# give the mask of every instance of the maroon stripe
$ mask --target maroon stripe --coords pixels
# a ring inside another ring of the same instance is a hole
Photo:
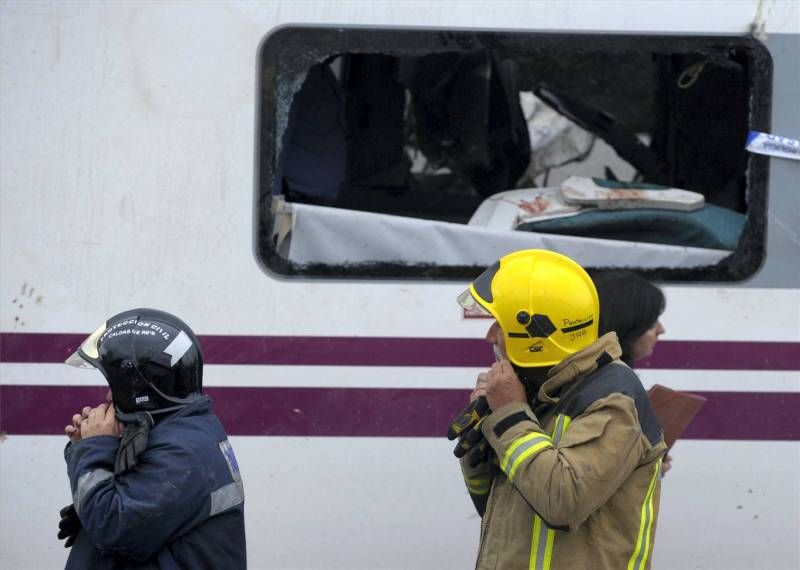
[[[230,434],[255,436],[443,437],[450,419],[467,403],[468,391],[443,389],[396,389],[216,387],[205,390],[214,400],[214,408]],[[800,440],[800,423],[795,410],[800,409],[800,393],[698,392],[707,398],[707,403],[684,435],[688,439],[737,440]],[[61,434],[71,415],[85,405],[95,405],[103,400],[107,389],[102,387],[0,385],[0,430],[12,435],[46,435]]]
[[[797,412],[800,401],[800,393],[796,392],[692,392],[707,398],[706,403],[684,433],[683,439],[767,440],[800,441],[800,423]]]
[[[481,339],[446,339],[371,337],[312,337],[274,336],[209,335],[200,337],[206,364],[251,365],[427,366],[483,366],[493,360],[492,349]],[[86,335],[41,333],[0,333],[0,362],[18,362],[57,363],[62,362],[75,351]]]
[[[87,336],[86,334],[34,333],[0,333],[0,362],[35,363],[51,363],[64,362],[78,347]]]
[[[662,341],[657,344],[652,356],[636,366],[643,368],[678,369],[757,370],[800,370],[800,342],[745,342],[723,341]]]
[[[348,337],[315,337],[208,335],[200,338],[207,364],[378,366],[482,367],[494,359],[489,346],[481,339],[436,338]],[[652,356],[639,367],[646,368],[677,369],[762,370],[800,370],[800,342],[672,341],[660,341]],[[61,363],[74,351],[86,335],[79,334],[25,333],[0,333],[0,362],[37,363]]]

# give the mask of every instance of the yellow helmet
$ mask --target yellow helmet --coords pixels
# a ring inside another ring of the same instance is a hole
[[[568,257],[551,251],[531,249],[514,252],[505,256],[482,273],[457,300],[467,310],[484,312],[494,317],[504,333],[506,354],[513,364],[522,367],[547,367],[552,366],[596,341],[598,337],[599,303],[595,287],[591,279],[581,266]]]

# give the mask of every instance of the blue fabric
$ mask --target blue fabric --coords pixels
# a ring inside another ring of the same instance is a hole
[[[346,177],[347,147],[342,115],[343,106],[338,88],[338,81],[326,63],[310,67],[304,83],[292,101],[288,125],[283,137],[283,149],[277,165],[276,183],[273,193],[280,194],[287,190],[308,196],[329,199],[335,199]]]
[[[151,428],[147,449],[140,455],[138,466],[117,476],[107,476],[113,471],[118,439],[110,436],[91,437],[69,446],[65,452],[73,498],[80,498],[76,507],[83,527],[72,547],[66,569],[147,568],[246,569],[246,555],[243,493],[237,505],[228,499],[224,510],[212,516],[212,494],[216,493],[219,508],[219,490],[231,485],[235,489],[241,489],[241,479],[232,449],[227,445],[219,446],[227,437],[218,419],[211,411],[209,397],[204,397]]]
[[[745,221],[743,214],[707,203],[703,208],[690,212],[654,209],[609,210],[590,210],[571,217],[524,223],[517,230],[621,240],[731,250],[736,249]]]

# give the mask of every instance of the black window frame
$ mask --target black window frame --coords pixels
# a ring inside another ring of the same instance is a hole
[[[293,95],[298,92],[309,67],[343,53],[376,53],[411,56],[431,53],[488,49],[510,54],[546,49],[577,49],[576,44],[595,51],[629,52],[636,43],[655,53],[665,53],[731,50],[746,50],[750,65],[748,130],[770,132],[772,87],[772,57],[764,44],[748,36],[639,34],[582,32],[578,33],[557,32],[339,26],[286,25],[270,31],[259,46],[257,67],[256,136],[255,144],[254,251],[257,262],[267,273],[287,277],[315,278],[459,281],[469,280],[483,270],[482,266],[453,266],[383,262],[340,265],[322,264],[297,264],[279,255],[272,240],[273,216],[271,208],[279,138],[286,128]],[[633,268],[649,278],[664,282],[736,282],[745,280],[756,274],[766,259],[766,228],[769,174],[769,157],[748,153],[745,170],[747,211],[745,224],[736,250],[715,265],[688,268]]]

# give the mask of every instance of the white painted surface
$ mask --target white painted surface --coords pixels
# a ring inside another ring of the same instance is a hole
[[[451,454],[451,444],[444,439],[232,437],[241,468],[246,492],[249,567],[255,569],[296,569],[313,570],[346,569],[456,569],[473,567],[480,525]],[[800,557],[796,529],[800,514],[800,491],[796,475],[800,467],[800,447],[793,443],[680,441],[673,450],[673,468],[662,482],[662,496],[653,566],[654,570],[751,570],[755,568],[798,568]],[[0,515],[3,543],[0,566],[14,570],[56,568],[64,563],[67,553],[55,538],[58,508],[71,501],[61,453],[64,442],[61,437],[11,437],[3,443],[0,467],[2,508]]]
[[[453,2],[29,2],[0,2],[0,329],[4,332],[76,332],[93,330],[107,315],[134,306],[156,306],[183,316],[201,334],[482,337],[486,321],[463,321],[454,300],[465,284],[404,282],[338,282],[277,279],[261,272],[253,258],[251,224],[257,47],[270,28],[290,22],[476,28],[723,33],[741,35],[759,12],[767,33],[800,33],[800,2],[741,1],[607,2],[469,2]],[[246,485],[248,548],[251,568],[289,569],[468,568],[474,563],[478,525],[446,440],[357,438],[233,438]],[[654,569],[799,568],[800,443],[699,442],[686,441],[675,447],[675,466],[665,481]],[[19,570],[61,567],[67,553],[56,539],[57,510],[69,501],[60,437],[11,436],[0,445],[0,567]],[[800,338],[800,293],[796,290],[669,286],[664,339],[796,341]],[[324,385],[468,388],[476,369],[371,369],[344,367],[327,370]],[[798,373],[647,371],[642,374],[646,384],[660,382],[681,389],[798,391]],[[208,367],[209,385],[308,386],[308,367]],[[0,382],[10,384],[99,384],[98,376],[58,366],[1,364]]]
[[[305,366],[214,365],[206,365],[204,372],[204,387],[290,387],[319,388],[392,388],[425,389],[472,389],[478,374],[485,369],[470,367],[421,367]],[[662,384],[677,390],[697,391],[760,392],[800,392],[800,373],[793,371],[691,370],[636,369],[646,389],[655,384]],[[77,369],[58,364],[1,363],[0,376],[4,385],[44,385],[106,386],[102,376],[93,370]],[[490,348],[486,345],[487,363],[493,358]]]
[[[798,533],[798,521],[800,517],[800,487],[796,478],[800,469],[800,447],[796,443],[679,441],[673,449],[674,465],[662,482],[661,511],[659,517],[654,555],[653,570],[750,570],[758,568],[794,569],[800,567],[800,539]]]
[[[274,26],[288,22],[457,26],[468,21],[471,26],[568,29],[671,30],[742,33],[756,11],[757,3],[629,2],[506,3],[482,3],[388,2],[144,3],[14,2],[2,4],[0,51],[2,60],[0,178],[1,298],[5,300],[0,317],[2,330],[63,331],[91,329],[109,314],[135,305],[158,306],[180,313],[199,330],[208,333],[236,328],[241,333],[353,334],[395,334],[397,327],[417,325],[423,334],[452,335],[446,307],[458,285],[274,281],[253,263],[251,221],[254,152],[256,51],[260,41]],[[768,3],[769,23],[783,30],[798,18],[799,3]],[[328,319],[298,319],[297,307],[325,307]],[[36,292],[21,309],[11,305],[24,286]],[[248,307],[248,319],[231,315],[230,299]],[[358,300],[360,319],[352,321],[353,305],[341,301],[345,296]],[[785,331],[761,319],[769,339]],[[798,318],[798,303],[792,304],[788,317]],[[738,334],[725,325],[720,334]],[[397,300],[387,307],[387,296]]]

